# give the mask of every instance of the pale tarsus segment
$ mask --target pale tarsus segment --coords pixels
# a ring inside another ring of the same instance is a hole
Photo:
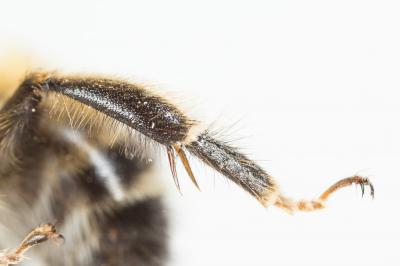
[[[337,182],[331,186],[326,190],[317,198],[313,200],[302,200],[296,201],[283,195],[279,195],[274,205],[281,208],[290,213],[297,211],[312,211],[319,210],[324,208],[327,201],[331,194],[342,188],[355,184],[360,186],[362,191],[362,197],[365,191],[365,186],[369,186],[370,190],[370,196],[374,199],[374,188],[372,184],[368,178],[361,177],[356,175],[351,177],[345,178]]]

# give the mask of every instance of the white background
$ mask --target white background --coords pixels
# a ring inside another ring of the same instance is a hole
[[[2,1],[0,5],[0,44],[2,57],[12,50],[19,50],[38,58],[53,68],[72,71],[85,71],[115,74],[155,85],[162,91],[173,91],[189,110],[207,123],[216,122],[214,127],[227,129],[227,139],[239,139],[235,143],[276,177],[285,193],[296,198],[316,196],[337,179],[357,174],[369,176],[376,186],[376,200],[361,199],[360,189],[347,188],[332,197],[326,210],[312,213],[289,215],[273,207],[265,210],[250,196],[204,166],[192,163],[203,192],[197,193],[181,168],[180,173],[184,196],[180,197],[174,188],[171,176],[167,171],[165,178],[170,206],[173,213],[171,238],[172,254],[170,265],[377,265],[400,265],[399,193],[400,189],[400,103],[400,8],[396,1],[319,1],[310,1],[103,1]]]

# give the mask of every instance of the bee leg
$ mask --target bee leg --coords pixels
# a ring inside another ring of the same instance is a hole
[[[340,180],[331,186],[320,195],[317,199],[309,200],[302,200],[296,201],[283,195],[279,195],[274,205],[281,208],[290,213],[297,211],[313,211],[325,208],[325,205],[328,199],[333,193],[342,188],[355,184],[360,186],[362,191],[362,197],[365,191],[365,186],[370,186],[370,196],[374,199],[374,188],[371,182],[366,178],[359,176],[353,176]]]
[[[312,211],[324,208],[327,200],[331,194],[340,189],[348,186],[352,184],[356,184],[361,186],[362,192],[364,195],[364,187],[369,185],[371,192],[371,196],[374,197],[374,188],[368,179],[360,176],[355,176],[343,179],[339,181],[327,189],[321,196],[316,199],[308,201],[296,201],[282,194],[279,190],[278,186],[273,178],[268,174],[258,165],[240,152],[235,148],[230,146],[225,143],[214,138],[209,133],[205,132],[197,137],[198,138],[185,146],[193,154],[219,172],[223,174],[252,195],[262,204],[266,206],[274,205],[291,213],[297,211]]]
[[[0,265],[4,266],[11,265],[19,264],[21,262],[25,259],[24,253],[28,251],[29,249],[46,241],[51,239],[59,243],[64,241],[64,237],[56,231],[55,226],[51,224],[43,224],[30,232],[25,238],[17,249],[11,252],[0,252]]]
[[[189,138],[192,128],[197,122],[188,118],[179,108],[169,102],[165,99],[146,88],[140,85],[117,80],[103,78],[81,77],[64,77],[52,74],[47,77],[39,79],[38,82],[44,91],[59,93],[88,106],[122,123],[155,141],[165,146],[170,146],[177,143],[184,142]]]
[[[248,192],[257,199],[260,203],[266,207],[272,204],[278,194],[278,187],[274,179],[263,169],[260,166],[243,154],[237,149],[228,145],[212,136],[206,131],[198,136],[195,140],[185,146],[187,150],[207,164],[225,176]]]
[[[280,194],[277,184],[271,176],[255,162],[234,148],[214,138],[207,132],[198,132],[194,129],[197,125],[197,121],[191,120],[177,107],[158,95],[139,85],[117,80],[102,78],[80,77],[64,77],[54,74],[43,75],[39,74],[33,74],[35,83],[44,91],[49,92],[60,93],[68,97],[93,108],[98,111],[122,123],[155,141],[167,147],[172,147],[177,153],[193,182],[198,186],[182,148],[184,148],[246,190],[265,206],[274,204],[285,209],[303,210],[307,209],[308,203],[297,203]],[[315,201],[311,201],[312,209],[321,209],[329,194],[343,186],[356,182],[357,177],[344,182],[340,182],[325,194]],[[176,183],[175,166],[175,161],[169,149],[169,158],[173,176]]]

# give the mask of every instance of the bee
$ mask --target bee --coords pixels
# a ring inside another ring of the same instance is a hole
[[[74,75],[43,71],[32,71],[20,81],[0,86],[1,96],[0,127],[0,249],[19,243],[29,229],[49,221],[55,221],[67,242],[60,248],[38,248],[33,251],[34,260],[28,262],[43,265],[102,265],[106,266],[127,265],[159,266],[165,265],[168,258],[168,217],[162,197],[163,190],[156,178],[159,173],[154,165],[164,155],[168,160],[172,178],[179,192],[180,187],[176,165],[180,161],[194,185],[199,187],[187,156],[189,153],[245,190],[265,207],[275,206],[289,212],[318,210],[323,208],[330,195],[341,188],[354,184],[361,186],[363,195],[365,186],[370,186],[370,195],[374,196],[374,189],[369,179],[359,176],[353,176],[338,181],[316,198],[308,201],[297,201],[281,193],[277,181],[259,165],[240,151],[215,135],[200,122],[188,116],[180,107],[151,89],[133,82],[96,75]],[[59,237],[49,224],[46,230]]]

